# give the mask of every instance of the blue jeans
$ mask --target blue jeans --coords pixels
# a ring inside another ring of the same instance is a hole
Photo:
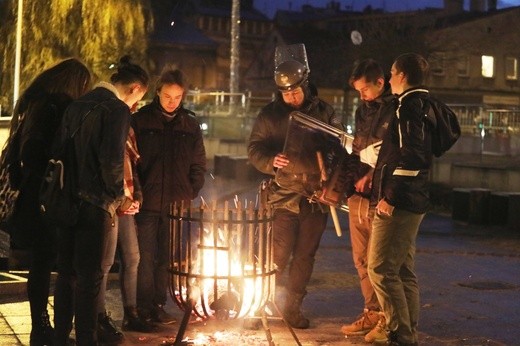
[[[102,281],[100,287],[97,303],[97,314],[104,313],[106,309],[105,307],[106,303],[106,292],[108,277],[110,270],[114,263],[117,244],[118,234],[118,217],[114,215],[114,226],[110,231],[106,233],[106,238],[102,262],[101,261],[101,266],[103,274]]]
[[[140,258],[135,219],[133,215],[123,215],[118,217],[119,224],[118,227],[118,251],[120,262],[120,277],[121,293],[124,307],[132,307],[136,306],[137,275]]]
[[[167,216],[148,213],[142,211],[135,216],[138,232],[138,239],[140,258],[138,269],[137,290],[137,307],[143,311],[150,311],[156,305],[164,305],[167,300],[167,295],[170,259],[169,251],[170,243],[170,224]]]
[[[135,222],[133,215],[123,215],[115,217],[115,225],[114,230],[107,235],[107,241],[108,245],[102,265],[104,275],[103,276],[98,303],[98,313],[103,313],[106,309],[106,289],[109,273],[114,262],[117,244],[118,253],[121,265],[119,275],[123,307],[136,306],[136,296],[137,274],[139,259],[139,252]]]
[[[404,343],[418,343],[417,327],[419,315],[419,290],[417,277],[415,273],[415,257],[417,232],[425,214],[417,214],[395,208],[392,216],[380,215],[376,213],[372,226],[372,235],[370,243],[368,266],[369,275],[386,318],[386,327],[388,331],[396,332],[398,341]]]

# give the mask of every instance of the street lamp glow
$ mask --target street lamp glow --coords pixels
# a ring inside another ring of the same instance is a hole
[[[20,72],[21,58],[22,31],[23,9],[23,0],[18,0],[16,35],[15,61],[13,95],[13,110],[19,97]]]

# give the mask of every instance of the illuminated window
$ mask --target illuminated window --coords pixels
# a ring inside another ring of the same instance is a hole
[[[436,52],[431,55],[430,60],[430,69],[433,75],[444,75],[445,71],[445,54],[441,52]]]
[[[458,76],[464,77],[469,76],[469,57],[467,56],[460,56],[457,60],[457,72]]]
[[[486,78],[493,78],[494,76],[494,58],[493,56],[489,56],[483,55],[482,58],[482,76]]]
[[[517,80],[518,78],[518,61],[516,58],[510,57],[506,57],[505,62],[506,79],[509,80]]]

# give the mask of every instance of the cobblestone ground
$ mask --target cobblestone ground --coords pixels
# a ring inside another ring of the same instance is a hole
[[[416,266],[421,290],[420,345],[520,345],[520,253],[520,234],[497,228],[453,223],[449,216],[431,214],[426,217],[421,227],[417,244]],[[348,229],[347,214],[340,213],[340,222],[344,235],[338,239],[331,223],[324,236],[316,260],[314,272],[303,307],[305,315],[311,319],[311,328],[304,330],[294,330],[301,345],[364,345],[362,337],[345,338],[340,331],[341,325],[353,321],[363,308],[356,271],[352,263]],[[264,329],[252,330],[243,328],[243,320],[222,320],[190,321],[184,336],[191,345],[269,345],[268,338],[270,334],[274,345],[296,345],[296,341],[280,319],[268,318],[269,334]],[[27,345],[30,329],[29,306],[23,294],[4,294],[0,283],[0,345]],[[143,334],[126,332],[124,345],[164,345],[173,344],[179,327],[178,323],[171,326],[163,326],[156,334]],[[230,187],[229,183],[216,178],[211,184],[217,200],[236,198],[255,200],[256,185]],[[106,305],[118,325],[122,320],[122,307],[117,277],[114,273],[110,281]],[[168,310],[181,320],[184,313],[170,301],[167,306]],[[206,192],[205,199],[210,201],[210,193]]]

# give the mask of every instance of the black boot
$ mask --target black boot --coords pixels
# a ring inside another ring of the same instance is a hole
[[[122,342],[124,337],[122,332],[118,329],[115,323],[112,319],[108,313],[105,312],[98,315],[98,324],[97,328],[98,340],[99,343],[118,344]]]
[[[301,294],[293,293],[288,291],[286,299],[283,315],[284,319],[291,327],[301,329],[305,329],[309,328],[310,323],[308,319],[304,317],[301,311],[301,306],[305,293]]]
[[[124,317],[122,327],[123,330],[128,331],[133,331],[145,333],[152,333],[157,329],[152,323],[148,322],[140,317],[137,310],[136,306],[130,306],[128,307],[124,307]]]
[[[176,318],[164,310],[164,305],[160,304],[155,304],[151,312],[151,316],[152,322],[160,323],[161,324],[168,325],[176,322]]]
[[[40,316],[36,316],[32,318],[32,328],[30,336],[30,346],[42,346],[53,345],[54,331],[50,323],[48,312],[45,309]]]

